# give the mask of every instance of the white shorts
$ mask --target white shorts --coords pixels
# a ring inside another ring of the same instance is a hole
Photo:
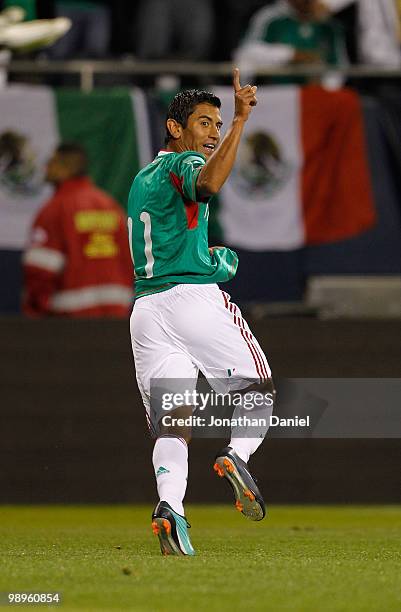
[[[130,321],[131,337],[138,385],[148,416],[150,409],[151,379],[191,379],[196,386],[199,370],[204,374],[212,388],[219,393],[245,388],[254,383],[261,383],[272,376],[266,357],[237,306],[230,301],[230,296],[219,288],[216,284],[180,284],[167,291],[142,297],[135,302]],[[222,389],[221,382],[225,381],[227,388]]]

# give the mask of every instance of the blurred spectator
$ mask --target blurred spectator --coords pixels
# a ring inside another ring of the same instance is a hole
[[[51,19],[55,17],[54,4],[54,0],[0,0],[0,10],[13,6],[21,7],[25,12],[25,20],[44,19]]]
[[[130,2],[126,0],[113,0],[111,4],[111,18],[112,26],[111,47],[113,55],[121,56],[122,55],[132,55],[134,52],[133,27],[134,20],[137,10],[136,3]]]
[[[108,0],[62,0],[55,3],[56,15],[70,18],[73,24],[69,33],[53,47],[49,53],[52,59],[60,59],[82,58],[101,59],[107,56],[110,50],[111,28],[111,14]]]
[[[273,4],[275,0],[247,0],[245,3],[244,0],[220,0],[214,4],[214,8],[216,16],[216,30],[218,34],[215,41],[215,47],[216,59],[219,61],[225,61],[230,59],[234,50],[245,33],[247,25],[252,15],[260,8],[269,4]],[[227,27],[227,19],[229,18],[230,27]]]
[[[401,64],[401,0],[325,0],[320,2],[322,14],[329,11],[334,13],[352,4],[357,4],[357,34],[358,56],[360,62],[365,63],[398,68]]]
[[[215,31],[215,24],[212,0],[141,0],[137,16],[137,57],[143,60],[154,60],[179,59],[193,61],[207,59],[211,54]]]
[[[3,8],[7,8],[17,6],[23,9],[25,13],[24,18],[28,21],[36,19],[38,17],[37,12],[36,0],[3,0]]]
[[[20,1],[16,5],[12,2],[5,2],[0,2],[0,87],[4,87],[7,81],[7,70],[11,57],[11,52],[26,53],[41,49],[53,44],[71,28],[71,21],[66,18],[48,19],[36,19],[36,15],[50,15],[52,12],[40,11],[33,0]]]
[[[268,6],[260,10],[253,16],[245,38],[235,54],[235,60],[241,68],[243,73],[248,73],[264,67],[302,64],[340,66],[347,63],[344,37],[341,26],[332,20],[322,20],[317,11],[320,4],[317,0],[280,0],[272,6]]]
[[[46,179],[54,185],[56,190],[54,195],[39,212],[31,230],[30,244],[24,255],[25,292],[23,305],[24,313],[33,316],[60,315],[72,317],[87,316],[128,316],[132,300],[132,282],[133,274],[126,229],[126,218],[120,206],[109,196],[94,186],[87,175],[87,159],[85,151],[77,144],[65,144],[58,147],[48,163]]]

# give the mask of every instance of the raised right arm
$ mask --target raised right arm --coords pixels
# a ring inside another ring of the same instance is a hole
[[[256,86],[247,85],[241,88],[240,82],[239,69],[234,69],[233,81],[235,100],[235,107],[233,120],[231,124],[219,146],[203,167],[198,176],[196,185],[197,195],[201,198],[209,197],[219,192],[224,183],[227,179],[234,165],[244,125],[252,109],[257,104],[256,93]]]

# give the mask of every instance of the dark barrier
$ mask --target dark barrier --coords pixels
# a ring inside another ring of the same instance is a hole
[[[154,480],[150,460],[152,442],[147,435],[142,405],[136,386],[127,323],[119,321],[51,320],[39,321],[0,319],[0,374],[1,394],[0,419],[0,503],[29,502],[153,502],[155,498]],[[400,439],[320,440],[271,439],[254,455],[253,466],[269,502],[362,502],[400,503]],[[388,321],[352,321],[322,322],[312,319],[280,319],[251,322],[277,377],[401,377],[400,323]],[[227,491],[211,470],[214,454],[223,443],[218,440],[193,440],[190,457],[189,501],[211,502],[228,500]]]
[[[21,306],[21,296],[23,284],[22,257],[22,252],[17,250],[0,250],[0,273],[2,280],[2,288],[0,294],[0,313],[5,314],[11,313],[15,315],[20,312]]]

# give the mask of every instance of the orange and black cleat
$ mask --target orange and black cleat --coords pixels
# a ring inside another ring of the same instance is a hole
[[[233,491],[235,498],[235,507],[245,516],[254,521],[261,521],[265,516],[266,512],[263,498],[257,486],[256,481],[251,475],[249,471],[248,466],[230,447],[226,447],[216,456],[213,468],[219,477],[224,477],[230,485]]]

